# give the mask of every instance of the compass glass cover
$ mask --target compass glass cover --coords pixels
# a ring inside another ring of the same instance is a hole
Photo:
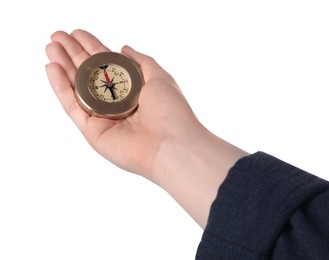
[[[109,63],[111,64],[104,64],[94,70],[91,75],[89,79],[89,90],[92,95],[97,99],[101,100],[108,103],[112,103],[119,102],[125,99],[129,95],[131,88],[131,79],[128,72],[123,68],[119,65]]]

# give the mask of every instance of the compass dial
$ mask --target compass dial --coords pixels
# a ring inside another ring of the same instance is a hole
[[[108,103],[119,102],[125,99],[129,95],[131,88],[132,84],[131,83],[131,79],[128,73],[125,69],[120,66],[116,64],[103,64],[92,72],[89,82],[89,89],[94,97]]]
[[[139,67],[134,61],[119,53],[111,52],[103,52],[92,55],[81,64],[77,72],[75,80],[75,92],[78,103],[90,116],[102,117],[112,119],[124,119],[135,111],[138,106],[139,96],[144,83],[143,75]]]

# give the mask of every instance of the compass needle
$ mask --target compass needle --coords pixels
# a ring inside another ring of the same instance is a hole
[[[108,89],[110,90],[113,100],[117,99],[116,98],[116,96],[114,91],[112,87]]]

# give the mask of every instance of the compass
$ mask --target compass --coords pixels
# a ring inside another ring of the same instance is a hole
[[[78,69],[75,81],[75,93],[79,104],[87,113],[93,116],[115,119],[123,119],[132,113],[137,107],[140,92],[144,84],[144,82],[141,70],[135,62],[122,54],[114,52],[103,52],[91,56],[82,63]]]

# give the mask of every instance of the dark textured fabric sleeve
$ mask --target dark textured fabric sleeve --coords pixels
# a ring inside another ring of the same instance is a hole
[[[329,182],[315,176],[286,163],[263,152],[259,152],[242,158],[231,168],[227,177],[219,189],[218,194],[211,207],[209,219],[197,251],[196,260],[226,259],[231,260],[239,259],[246,260],[266,259],[283,260],[329,260]]]

